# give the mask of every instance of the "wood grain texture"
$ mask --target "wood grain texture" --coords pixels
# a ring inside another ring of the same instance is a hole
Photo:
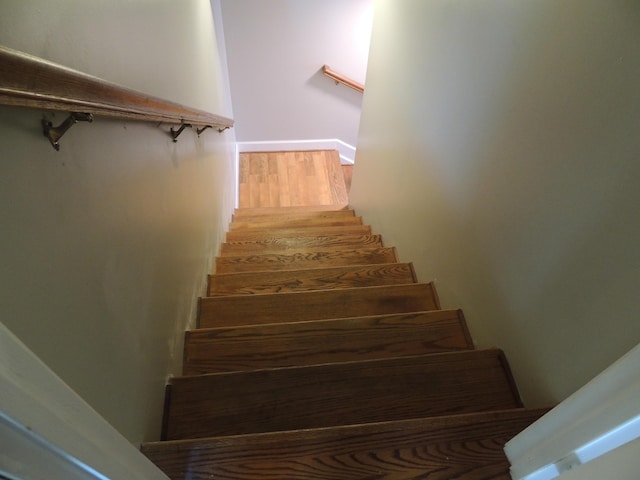
[[[320,219],[335,219],[333,220],[355,217],[355,212],[351,209],[330,210],[330,211],[323,210],[319,211],[314,210],[308,211],[298,211],[294,210],[290,212],[284,213],[267,215],[263,213],[238,213],[248,209],[236,210],[232,217],[232,222],[246,222],[250,221],[255,223],[264,222],[284,221],[293,220],[305,220],[312,221]]]
[[[252,218],[246,220],[240,219],[234,220],[230,225],[230,231],[240,230],[255,229],[269,230],[274,229],[290,228],[339,226],[362,225],[362,218],[353,216],[329,216],[319,217],[312,218],[292,218],[262,219],[256,220]]]
[[[347,193],[347,195],[350,193],[352,181],[354,165],[342,165],[343,176]]]
[[[168,418],[167,440],[300,429],[396,420],[521,407],[517,393],[513,391],[508,372],[504,370],[501,350],[491,349],[322,365],[180,377],[172,379],[172,398]]]
[[[411,264],[405,263],[381,263],[383,264],[344,266],[295,270],[238,273],[230,274],[218,274],[208,276],[207,296],[226,295],[243,295],[267,293],[278,293],[358,287],[416,283],[415,274]]]
[[[250,164],[247,162],[239,162],[238,185],[238,200],[239,204],[246,205],[251,205],[251,197],[250,199],[251,190],[249,186],[250,176]]]
[[[191,108],[116,85],[94,77],[28,54],[0,46],[0,104],[7,105],[59,111],[90,113],[94,115],[142,121],[185,123],[201,126],[208,125],[221,128],[233,127],[233,120],[207,112]]]
[[[384,246],[380,235],[343,235],[338,236],[299,237],[293,238],[276,238],[263,240],[249,241],[226,242],[221,245],[220,256],[228,256],[252,254],[285,253],[300,253],[314,249],[318,249],[324,251],[329,251],[345,249],[382,247]]]
[[[311,226],[315,222],[332,222],[335,217],[357,219],[351,210],[328,213],[285,208],[280,214],[264,213],[263,209],[239,210],[217,262],[218,273],[209,277],[208,293],[216,296],[199,299],[199,328],[186,333],[183,376],[170,380],[171,397],[166,412],[165,444],[149,444],[142,449],[173,478],[284,479],[481,479],[509,479],[508,466],[502,450],[505,442],[536,419],[542,411],[524,411],[505,356],[497,349],[475,351],[461,310],[441,310],[433,284],[418,284],[411,265],[398,263],[395,251],[378,246],[379,237],[344,232],[355,227]],[[264,180],[286,171],[288,181],[310,175],[318,169],[318,159],[301,152],[286,154],[297,161],[292,166],[285,156],[272,165],[265,154],[249,166],[249,177],[257,185],[258,203],[277,194]],[[289,197],[301,201],[327,193],[319,186],[301,188],[294,182],[288,184]],[[369,253],[394,251],[393,260],[381,263]],[[227,268],[239,269],[241,273],[219,273]],[[373,247],[353,248],[364,240]],[[250,237],[232,237],[239,233]]]
[[[282,152],[245,152],[240,154],[240,170],[250,171],[249,177],[240,175],[240,191],[239,204],[240,208],[262,208],[321,205],[346,205],[348,201],[344,180],[337,151],[316,151]]]
[[[280,207],[273,207],[239,208],[235,209],[233,217],[236,218],[242,218],[248,216],[270,216],[272,217],[287,216],[291,214],[316,212],[323,213],[333,211],[350,210],[347,204],[313,205]]]
[[[544,414],[547,409],[516,409],[342,427],[166,442],[146,443],[141,450],[173,480],[207,480],[214,479],[257,480],[372,480],[376,479],[395,480],[510,480],[508,462],[502,450],[506,442]]]
[[[345,362],[418,355],[474,348],[462,312],[458,310],[437,310],[437,311],[331,320],[325,320],[295,323],[193,330],[186,334],[183,375],[240,371],[301,365]]]
[[[200,299],[198,328],[276,323],[342,318],[435,310],[439,308],[434,286],[430,283],[419,283],[415,284],[350,288],[318,291],[237,296],[205,297]]]
[[[216,257],[215,272],[221,274],[232,273],[287,270],[311,268],[318,268],[328,266],[358,265],[390,263],[397,262],[397,253],[394,247],[388,248],[363,248],[356,250],[335,250],[327,252],[321,251],[288,254],[269,254]]]
[[[335,226],[313,227],[291,228],[275,230],[271,229],[260,230],[256,229],[232,231],[227,232],[226,237],[226,241],[230,242],[234,241],[261,240],[284,238],[335,236],[346,235],[350,236],[355,235],[371,235],[371,227],[368,225],[353,225],[351,226]]]
[[[340,162],[339,153],[335,150],[330,151],[326,151],[325,154],[327,157],[326,167],[329,180],[328,184],[331,192],[332,203],[340,204],[344,204],[348,202],[348,197],[342,168]]]

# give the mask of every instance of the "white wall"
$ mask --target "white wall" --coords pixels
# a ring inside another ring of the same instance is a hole
[[[387,243],[396,245],[403,260],[414,260],[420,280],[435,280],[444,306],[464,308],[475,341],[481,346],[497,345],[505,348],[526,405],[551,404],[566,397],[640,341],[640,248],[640,161],[640,4],[634,0],[507,1],[441,0],[379,0],[376,9],[351,203],[384,237]]]
[[[323,63],[364,84],[371,24],[372,0],[222,0],[223,14],[237,135],[239,142],[335,138],[354,146],[357,138],[362,96],[348,87],[338,86],[320,71]]]
[[[0,319],[70,386],[132,442],[159,438],[164,385],[168,373],[180,365],[184,328],[195,317],[196,297],[203,293],[205,279],[235,203],[234,131],[222,134],[209,130],[200,137],[186,130],[175,145],[167,135],[168,126],[101,119],[74,126],[62,139],[60,152],[54,151],[40,131],[42,112],[0,107],[0,204],[2,267],[0,274]],[[224,63],[219,55],[209,0],[84,1],[80,0],[4,0],[0,6],[0,43],[168,100],[231,117]],[[62,122],[64,115],[57,113],[53,123]]]

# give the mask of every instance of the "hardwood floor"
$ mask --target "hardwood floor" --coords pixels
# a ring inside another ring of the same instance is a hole
[[[343,171],[337,151],[321,150],[316,151],[282,152],[246,152],[240,154],[239,183],[239,208],[302,206],[315,205],[346,205],[348,200]]]
[[[354,165],[342,165],[343,176],[344,178],[347,194],[350,194],[353,173]]]

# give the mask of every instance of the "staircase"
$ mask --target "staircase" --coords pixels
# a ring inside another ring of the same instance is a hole
[[[502,450],[505,442],[543,414],[545,410],[523,408],[503,353],[497,349],[475,350],[461,310],[441,310],[433,283],[418,283],[411,264],[400,262],[394,248],[385,246],[350,208],[324,207],[237,209],[216,264],[216,274],[209,277],[207,297],[200,299],[198,328],[186,333],[183,376],[173,378],[167,392],[162,441],[143,444],[142,451],[172,479],[316,479],[320,480],[509,479],[509,466]]]

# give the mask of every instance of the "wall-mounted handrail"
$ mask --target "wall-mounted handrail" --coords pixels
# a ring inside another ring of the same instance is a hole
[[[216,128],[220,131],[233,127],[233,120],[228,118],[188,107],[129,89],[37,57],[2,46],[0,46],[0,105],[15,106],[133,120]]]
[[[361,93],[365,92],[364,91],[364,85],[361,84],[331,69],[328,65],[323,65],[322,70],[323,74],[333,79],[336,83],[340,83],[345,85]]]

